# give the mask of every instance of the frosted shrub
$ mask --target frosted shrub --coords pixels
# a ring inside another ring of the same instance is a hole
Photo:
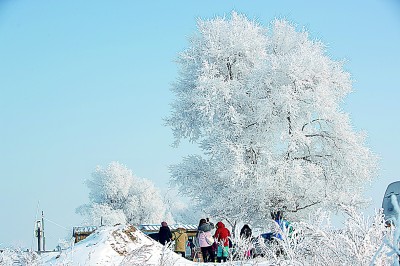
[[[16,258],[16,256],[15,252],[9,249],[5,249],[1,252],[0,253],[0,265],[12,265],[13,263]]]
[[[256,238],[250,243],[239,238],[234,240],[235,246],[235,255],[231,260],[234,266],[233,260],[240,261],[244,265],[256,265],[264,263],[267,261],[272,265],[353,265],[357,266],[370,265],[398,265],[398,259],[396,247],[398,246],[398,233],[395,229],[386,227],[383,215],[381,210],[377,211],[375,215],[371,217],[366,217],[351,207],[343,206],[346,214],[346,219],[341,229],[336,229],[331,226],[330,215],[327,211],[318,210],[311,215],[307,221],[298,222],[292,223],[294,231],[276,229],[276,232],[281,234],[282,238],[264,242],[263,238]],[[250,248],[254,248],[255,254],[259,257],[249,259],[244,256],[244,251]]]
[[[239,234],[235,234],[236,238],[231,236],[231,240],[234,247],[234,249],[231,249],[230,257],[229,258],[230,260],[241,261],[246,261],[251,259],[248,255],[248,251],[254,252],[256,244],[256,241],[251,239],[246,238],[242,238]],[[233,255],[232,251],[234,251]]]
[[[391,250],[386,246],[382,245],[383,241],[390,233],[385,226],[382,211],[378,211],[372,218],[365,218],[361,213],[357,213],[354,208],[345,207],[347,217],[343,228],[339,230],[331,227],[329,216],[327,213],[319,210],[306,222],[293,223],[296,232],[290,239],[287,234],[283,234],[283,239],[278,241],[280,247],[283,251],[282,255],[278,256],[274,256],[271,249],[264,250],[279,264],[285,261],[294,264],[300,263],[302,265],[361,265],[388,265],[392,263],[392,258],[387,254]]]
[[[395,195],[391,195],[390,197],[392,205],[393,206],[395,215],[392,218],[391,226],[387,229],[389,233],[386,234],[381,245],[378,250],[375,254],[374,259],[370,264],[376,263],[376,265],[382,265],[382,257],[386,256],[391,258],[393,262],[393,265],[397,266],[400,264],[399,261],[400,252],[399,248],[400,236],[400,228],[399,224],[400,220],[400,209],[397,197]]]
[[[28,250],[24,251],[18,248],[17,249],[13,249],[7,248],[0,252],[0,265],[9,266],[15,265],[26,266],[35,266],[39,265],[39,260],[38,262],[39,257],[35,252]]]

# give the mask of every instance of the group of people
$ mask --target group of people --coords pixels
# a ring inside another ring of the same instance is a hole
[[[229,254],[229,245],[230,241],[229,238],[231,235],[230,231],[227,229],[222,221],[219,221],[216,225],[214,234],[211,233],[215,226],[207,219],[200,219],[196,237],[197,241],[201,251],[204,262],[215,262],[215,254],[217,258],[217,262],[226,262],[227,258]]]
[[[214,226],[208,219],[200,219],[198,229],[194,240],[196,244],[189,240],[188,236],[184,228],[179,228],[174,232],[172,233],[166,222],[162,222],[158,235],[158,239],[161,244],[165,245],[174,240],[175,244],[174,251],[179,254],[185,257],[186,246],[190,245],[191,249],[195,246],[200,248],[204,263],[205,262],[215,262],[215,258],[217,258],[217,262],[226,262],[229,254],[229,245],[230,241],[229,238],[231,234],[222,221],[220,221],[216,224],[214,233],[212,233]]]
[[[226,262],[229,254],[229,248],[231,244],[230,238],[231,234],[229,230],[221,220],[214,226],[207,217],[206,219],[200,219],[196,235],[194,239],[195,244],[189,239],[185,229],[183,228],[179,228],[174,232],[171,231],[166,222],[162,222],[159,230],[158,237],[159,242],[164,245],[168,244],[170,242],[174,241],[175,245],[174,249],[176,253],[181,254],[184,258],[187,245],[192,249],[196,246],[200,248],[202,256],[204,262]],[[247,224],[242,229],[241,234],[251,238],[251,230]],[[216,232],[213,232],[214,228]]]
[[[158,235],[159,242],[164,245],[168,244],[170,242],[175,241],[175,245],[174,249],[176,253],[180,254],[185,258],[186,247],[190,247],[191,251],[196,246],[200,248],[204,263],[205,262],[216,262],[226,262],[229,254],[229,248],[232,246],[230,238],[231,234],[229,230],[221,220],[214,226],[207,217],[206,219],[200,219],[195,238],[193,240],[189,238],[184,228],[179,228],[174,232],[172,233],[166,222],[162,222]],[[278,211],[278,212],[271,213],[272,218],[278,225],[282,231],[286,228],[291,228],[290,223],[283,219],[282,212]],[[240,231],[240,238],[250,243],[252,240],[252,231],[249,225],[245,224]],[[252,257],[253,249],[249,248],[245,252],[244,256],[248,258]],[[277,232],[272,234],[273,238],[278,239],[282,239],[281,233]]]
[[[158,235],[158,239],[161,244],[165,245],[171,241],[175,241],[175,249],[174,247],[175,252],[185,257],[186,245],[188,241],[188,236],[185,228],[177,228],[177,229],[173,234],[165,221],[161,223],[161,226]]]

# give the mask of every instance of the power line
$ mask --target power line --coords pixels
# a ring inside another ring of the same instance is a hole
[[[48,219],[49,218],[45,218],[43,219],[51,223],[52,223],[57,226],[64,229],[69,231],[69,229],[55,222]]]

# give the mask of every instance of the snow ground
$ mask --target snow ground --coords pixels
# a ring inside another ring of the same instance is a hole
[[[120,265],[156,265],[164,266],[173,265],[177,266],[190,265],[213,265],[213,263],[208,263],[192,262],[169,250],[159,243],[148,237],[134,227],[129,225],[118,225],[99,228],[96,232],[92,233],[88,238],[61,252],[47,253],[41,255],[41,265],[50,266],[55,266],[74,265],[78,266],[105,265],[109,266]],[[272,265],[265,261],[250,261],[248,262],[229,262],[216,265],[257,265],[261,266]]]

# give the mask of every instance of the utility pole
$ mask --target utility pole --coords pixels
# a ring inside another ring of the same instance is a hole
[[[42,232],[43,242],[42,240],[43,244],[43,251],[45,251],[45,241],[44,226],[44,214],[42,210]]]
[[[38,220],[36,222],[36,236],[38,239],[38,253],[42,252],[41,251],[41,237],[42,233],[41,222],[42,221]]]

